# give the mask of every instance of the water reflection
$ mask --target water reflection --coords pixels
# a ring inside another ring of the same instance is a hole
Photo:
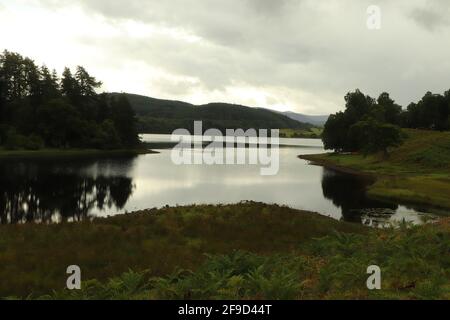
[[[0,161],[0,223],[49,222],[80,220],[87,217],[112,215],[155,207],[197,204],[235,203],[246,200],[285,205],[298,209],[316,212],[338,219],[371,225],[382,225],[386,222],[405,220],[420,224],[422,216],[417,209],[369,199],[366,194],[366,188],[369,182],[365,179],[328,170],[318,166],[311,165],[306,161],[298,159],[298,155],[324,152],[322,144],[317,140],[297,139],[293,147],[280,148],[280,169],[278,174],[273,176],[260,176],[260,166],[248,165],[176,165],[171,161],[170,150],[159,150],[160,154],[148,154],[135,157],[90,158],[80,159],[3,160]]]
[[[118,161],[81,159],[77,160],[70,160],[50,161],[46,160],[12,161],[2,161],[0,167],[0,223],[47,222],[53,222],[79,220],[88,217],[93,210],[104,210],[115,208],[119,210],[124,208],[134,189],[132,179],[120,172],[128,172],[132,169],[134,158],[122,158]]]
[[[367,187],[372,181],[368,178],[352,175],[342,173],[326,169],[324,169],[322,177],[322,188],[324,197],[328,199],[332,200],[333,204],[341,208],[343,220],[354,222],[361,222],[362,213],[369,208],[377,212],[381,212],[378,210],[373,209],[381,209],[386,213],[390,213],[394,212],[398,209],[398,205],[390,203],[374,200],[367,197],[366,192]]]

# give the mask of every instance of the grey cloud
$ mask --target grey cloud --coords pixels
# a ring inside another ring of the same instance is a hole
[[[422,6],[415,8],[411,11],[411,18],[417,23],[421,26],[430,31],[434,31],[439,28],[444,27],[450,26],[450,3],[446,0],[435,0],[433,1],[428,1]]]
[[[87,14],[99,14],[107,18],[112,24],[125,20],[132,20],[151,25],[177,29],[201,37],[201,42],[188,43],[168,36],[154,36],[149,40],[121,37],[109,39],[98,38],[81,39],[84,43],[103,51],[109,60],[120,59],[138,60],[162,68],[173,75],[195,78],[205,90],[222,90],[235,82],[262,88],[282,88],[287,90],[303,92],[310,96],[323,97],[338,108],[342,106],[342,98],[347,91],[359,88],[374,96],[384,90],[389,91],[404,106],[428,90],[441,90],[442,84],[449,84],[449,66],[444,63],[450,53],[450,49],[442,39],[449,36],[449,29],[443,29],[440,39],[431,34],[419,33],[419,26],[432,30],[445,23],[446,1],[441,1],[439,5],[431,5],[423,0],[378,1],[383,13],[382,30],[369,32],[365,26],[367,6],[374,1],[346,0],[330,0],[326,1],[308,0],[211,0],[207,1],[191,0],[149,1],[129,0],[125,1],[109,0],[82,1],[68,0],[39,0],[43,4],[57,7],[82,4]],[[166,89],[167,94],[180,90],[188,92],[190,83],[171,84],[167,81],[161,81],[160,90]],[[322,105],[316,105],[317,113],[321,113]],[[280,101],[284,97],[273,97]]]

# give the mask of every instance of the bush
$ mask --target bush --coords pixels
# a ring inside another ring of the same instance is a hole
[[[112,120],[105,120],[97,129],[95,137],[92,140],[92,144],[95,148],[104,149],[114,149],[120,147],[120,139],[114,124]]]
[[[14,129],[10,129],[7,133],[6,135],[5,148],[9,150],[14,150],[21,149],[25,148],[25,147],[27,143],[27,138],[24,136],[20,134]]]
[[[25,144],[25,149],[30,150],[38,150],[43,148],[44,147],[44,143],[43,139],[40,136],[33,134],[29,136]]]
[[[358,150],[362,150],[365,155],[382,151],[387,158],[389,148],[399,146],[402,142],[401,131],[399,127],[389,124],[380,122],[372,118],[367,118],[366,120],[360,121],[350,127],[350,135],[353,139]]]
[[[4,137],[5,141],[4,145],[7,150],[16,150],[20,149],[33,150],[38,150],[44,147],[44,141],[40,136],[33,134],[27,137],[17,132],[14,128],[10,128]]]

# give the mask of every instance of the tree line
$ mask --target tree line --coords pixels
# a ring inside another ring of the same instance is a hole
[[[51,71],[45,65],[37,66],[34,61],[17,53],[5,51],[0,56],[0,146],[9,149],[30,149],[34,150],[46,147],[53,148],[87,148],[112,149],[133,147],[139,143],[136,127],[136,121],[134,112],[126,96],[122,95],[111,97],[105,93],[97,94],[96,90],[103,84],[88,73],[84,67],[78,66],[74,73],[67,67],[60,77],[55,70]]]
[[[331,115],[325,125],[322,137],[325,147],[340,152],[348,152],[361,151],[367,154],[383,151],[386,156],[389,148],[401,144],[402,140],[401,128],[423,129],[445,131],[450,130],[450,90],[446,91],[443,95],[427,92],[419,102],[410,104],[405,110],[392,99],[388,93],[384,92],[376,100],[357,89],[353,92],[349,92],[345,97],[345,111]]]

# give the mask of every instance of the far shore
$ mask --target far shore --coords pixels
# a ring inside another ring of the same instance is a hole
[[[0,159],[9,158],[30,158],[53,157],[81,156],[92,156],[115,155],[129,155],[152,154],[156,154],[160,152],[145,148],[139,148],[137,149],[122,149],[112,150],[90,149],[51,149],[29,150],[12,150],[0,149]]]

